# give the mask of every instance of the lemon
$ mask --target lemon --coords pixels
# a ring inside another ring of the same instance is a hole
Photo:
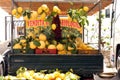
[[[59,10],[58,8],[58,14],[62,13],[61,12],[60,8]]]
[[[42,13],[42,7],[39,7],[37,11],[39,15],[40,14]]]
[[[58,77],[54,80],[62,80],[62,79]]]
[[[30,48],[33,49],[37,48],[36,47],[36,45],[32,42],[28,43],[30,44]]]
[[[48,49],[56,49],[56,46],[52,44],[50,44],[49,46],[48,44]]]
[[[27,16],[22,17],[25,19],[23,20],[29,20]]]
[[[27,36],[28,36],[28,38],[32,37],[34,39],[35,38],[35,34],[33,32],[29,32]]]
[[[68,50],[74,50],[74,48],[69,46],[68,45]]]
[[[49,12],[49,8],[48,7],[45,11],[47,14]]]
[[[14,45],[13,48],[14,49],[22,49],[22,46],[18,43]]]
[[[89,9],[86,5],[85,7],[84,5],[83,10],[87,12]]]
[[[38,15],[39,14],[35,11],[32,11],[30,19],[35,20],[37,19]]]
[[[15,17],[18,18],[22,17],[21,16],[21,14],[17,13],[16,13]]]
[[[21,38],[20,43],[26,43],[26,39],[22,39]]]
[[[53,8],[53,12],[58,12],[58,8],[59,10],[58,6],[54,6]]]
[[[56,24],[52,24],[52,30],[55,30],[56,28]]]
[[[16,15],[17,11],[18,10],[14,9],[12,11],[12,15]]]
[[[60,43],[56,46],[56,47],[58,51],[60,51],[64,50],[64,45]]]
[[[44,3],[41,7],[43,8],[41,9],[45,11],[46,9],[47,11],[48,6],[45,4]]]
[[[47,39],[46,35],[42,33],[39,35],[39,40],[44,41],[48,40]]]
[[[58,51],[58,54],[62,55],[66,54],[66,51],[64,50],[60,51]]]
[[[43,12],[40,17],[41,20],[45,20],[46,16],[46,14],[47,13]]]
[[[17,9],[18,13],[22,14],[21,13],[23,12],[23,8],[22,7],[18,7]]]
[[[44,49],[46,46],[44,41],[38,41],[40,42],[40,46],[37,47],[40,49]]]

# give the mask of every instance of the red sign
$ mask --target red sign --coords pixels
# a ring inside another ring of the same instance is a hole
[[[28,20],[28,27],[37,26],[49,26],[49,22],[45,22],[44,20]],[[60,20],[61,22],[61,26],[67,27],[80,28],[79,24],[77,22],[69,21],[66,19],[62,19]]]

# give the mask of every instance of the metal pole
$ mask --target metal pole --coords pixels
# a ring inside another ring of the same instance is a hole
[[[99,34],[98,39],[99,37],[98,43],[99,53],[101,53],[101,0],[99,2]]]
[[[7,17],[5,15],[5,40],[7,40]]]
[[[14,26],[13,17],[11,14],[11,53],[13,53],[13,30]],[[11,3],[12,5],[11,10],[11,12],[14,7],[14,1],[12,0]]]

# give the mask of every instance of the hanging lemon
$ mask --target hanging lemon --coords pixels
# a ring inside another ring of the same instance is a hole
[[[53,12],[58,12],[58,8],[59,10],[58,6],[54,6],[53,8]]]
[[[40,7],[42,7],[42,10],[46,11],[48,7],[46,4],[44,4]]]
[[[39,14],[35,11],[32,11],[30,18],[32,20],[33,20],[37,19],[38,15]]]
[[[42,7],[39,7],[37,11],[39,15],[40,14],[42,13]]]
[[[23,12],[23,8],[22,7],[18,7],[17,9],[18,13],[22,14],[21,13]]]
[[[87,12],[89,9],[86,5],[85,7],[84,5],[83,10]]]
[[[47,13],[43,12],[40,17],[41,20],[45,20],[46,16],[46,14]]]
[[[52,24],[52,30],[55,30],[56,28],[56,24]]]
[[[12,11],[12,15],[16,15],[17,11],[18,10],[14,9]]]
[[[18,18],[22,17],[21,16],[21,14],[17,13],[16,13],[15,17]]]

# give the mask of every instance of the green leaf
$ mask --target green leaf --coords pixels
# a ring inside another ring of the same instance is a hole
[[[35,40],[33,42],[36,46],[40,46],[41,45],[39,41]]]

